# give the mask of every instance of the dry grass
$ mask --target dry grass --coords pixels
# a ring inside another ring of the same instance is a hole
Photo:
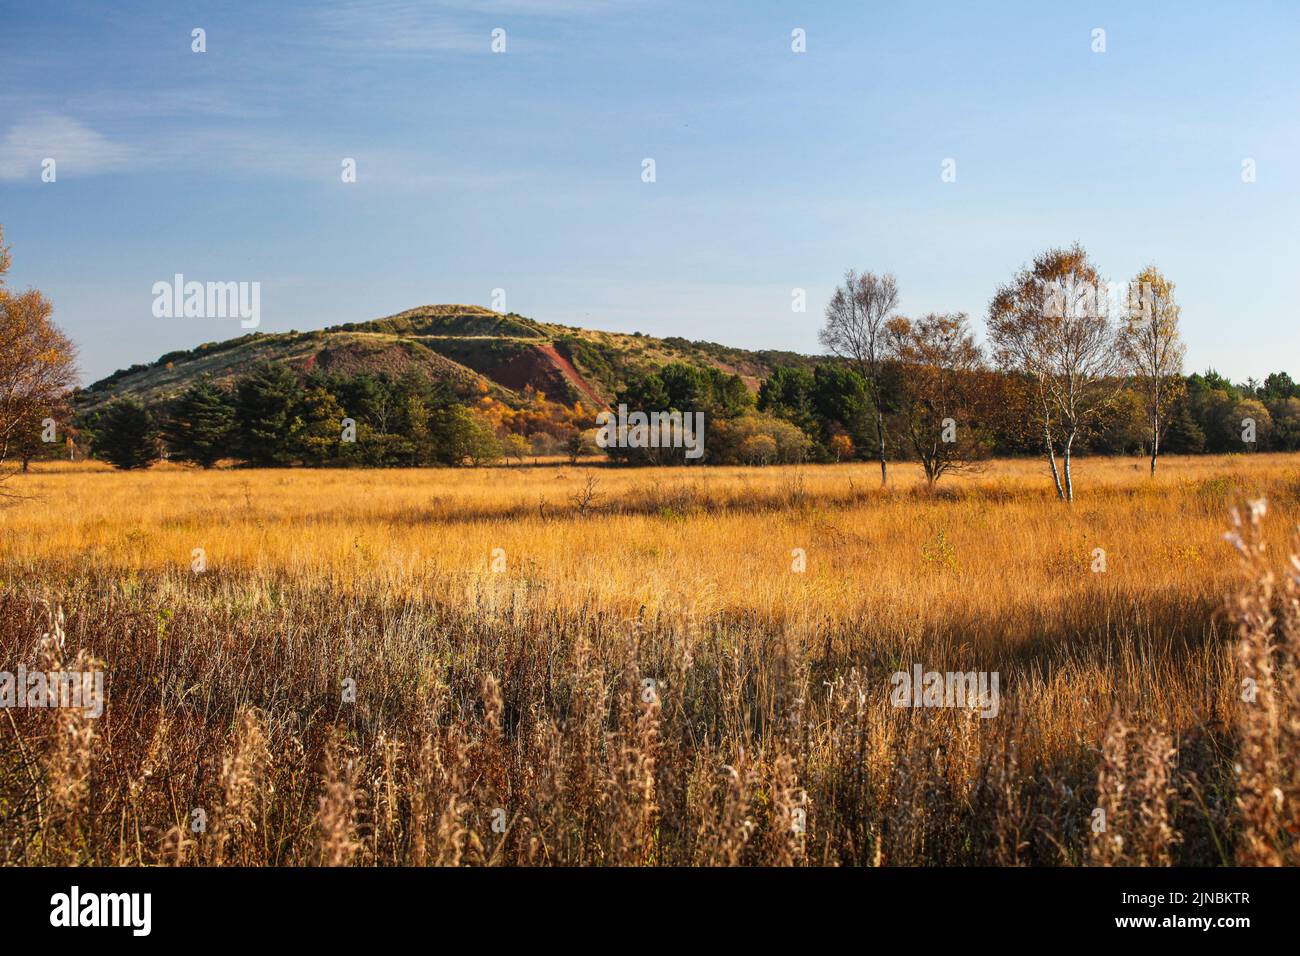
[[[925,494],[919,469],[896,466],[894,487],[882,492],[870,466],[627,470],[561,464],[484,470],[109,472],[94,466],[44,466],[8,485],[27,497],[0,511],[0,669],[33,664],[62,607],[68,660],[82,653],[105,662],[109,706],[91,727],[62,711],[8,710],[0,726],[0,858],[10,862],[262,864],[1198,864],[1293,862],[1297,698],[1295,587],[1269,556],[1283,552],[1300,506],[1300,462],[1282,455],[1164,460],[1154,481],[1135,460],[1081,460],[1075,506],[1056,503],[1038,462],[1003,462]],[[937,671],[998,671],[1002,711],[991,720],[963,710],[891,708],[889,676],[915,662]],[[1271,517],[1255,524],[1247,569],[1224,538],[1230,504],[1265,496]],[[1241,703],[1241,678],[1259,672],[1262,705]]]

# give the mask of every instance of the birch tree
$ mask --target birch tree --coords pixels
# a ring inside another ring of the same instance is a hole
[[[1058,498],[1069,503],[1075,500],[1071,467],[1075,441],[1095,416],[1115,398],[1123,384],[1124,358],[1119,335],[1110,318],[1108,302],[1098,271],[1078,244],[1066,249],[1049,249],[997,291],[990,305],[988,320],[989,336],[1000,364],[1027,377],[1035,397],[1034,409],[1043,433],[1044,446]],[[1061,468],[1057,467],[1056,448],[1061,449]]]
[[[865,382],[873,411],[882,485],[886,484],[887,468],[884,383],[883,374],[885,363],[890,357],[886,323],[897,307],[898,295],[896,280],[891,274],[879,276],[869,272],[860,274],[850,269],[828,304],[825,315],[826,323],[819,335],[820,341],[831,353],[852,363]]]
[[[1164,415],[1178,396],[1182,382],[1182,364],[1185,351],[1179,328],[1180,309],[1174,298],[1174,285],[1165,278],[1154,265],[1149,265],[1130,284],[1127,321],[1122,331],[1123,351],[1143,399],[1150,429],[1151,475],[1155,474],[1160,442],[1165,426]]]

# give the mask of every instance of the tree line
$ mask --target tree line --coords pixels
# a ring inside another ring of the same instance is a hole
[[[551,453],[560,446],[556,432],[563,428],[565,409],[559,417],[540,416],[544,430],[534,432],[531,441],[518,434],[498,435],[491,412],[496,404],[489,398],[474,404],[413,368],[395,377],[384,372],[347,375],[314,372],[302,377],[285,363],[270,361],[259,364],[224,387],[206,378],[193,382],[175,399],[148,405],[131,398],[118,399],[78,420],[96,455],[121,468],[144,468],[163,457],[208,468],[228,459],[259,467],[356,465],[374,467],[482,464],[533,453]],[[560,408],[539,396],[530,397],[534,407]]]
[[[975,342],[966,313],[928,315],[914,321],[898,313],[898,290],[894,277],[849,271],[828,304],[820,341],[851,368],[862,386],[866,407],[849,439],[871,447],[885,482],[890,455],[919,459],[930,482],[992,454],[1042,454],[1060,500],[1074,500],[1072,461],[1080,451],[1147,454],[1154,475],[1161,449],[1185,452],[1296,449],[1300,407],[1293,382],[1281,372],[1258,384],[1232,386],[1215,373],[1183,377],[1184,350],[1174,286],[1154,265],[1122,284],[1107,283],[1083,249],[1077,245],[1044,251],[996,290],[987,311],[988,352]],[[782,382],[776,398],[788,410],[801,387]]]
[[[631,378],[614,399],[632,410],[703,412],[706,425],[703,464],[752,464],[877,460],[885,482],[890,461],[917,460],[930,484],[993,456],[1042,455],[1060,499],[1074,498],[1072,460],[1083,454],[1145,454],[1154,473],[1161,451],[1181,454],[1300,449],[1300,387],[1284,371],[1236,385],[1214,371],[1185,376],[1175,286],[1152,265],[1123,285],[1119,297],[1077,244],[1040,254],[996,291],[987,310],[988,346],[977,344],[966,313],[903,316],[894,277],[849,270],[827,305],[820,335],[827,357],[777,368],[754,392],[740,375],[679,362]],[[95,455],[121,468],[144,468],[163,457],[207,467],[229,460],[256,466],[410,466],[478,464],[562,453],[572,460],[595,452],[595,408],[557,403],[531,390],[509,405],[487,392],[460,393],[420,372],[301,373],[280,362],[264,362],[225,384],[199,378],[174,398],[149,404],[123,397],[90,412],[74,411],[75,349],[51,320],[52,305],[38,291],[12,292],[3,281],[11,259],[0,234],[0,462],[57,456],[71,434]],[[610,447],[604,451],[615,462],[631,464],[691,463],[680,448]]]

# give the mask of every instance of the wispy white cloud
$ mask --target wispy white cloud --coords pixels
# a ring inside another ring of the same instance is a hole
[[[470,30],[426,3],[414,3],[397,0],[352,0],[323,14],[324,31],[329,41],[336,47],[373,52],[382,51],[393,53],[463,53],[488,52],[490,39],[480,30]]]
[[[343,6],[355,13],[369,15],[378,19],[402,19],[422,15],[427,17],[432,10],[441,10],[457,13],[557,17],[569,17],[600,14],[636,6],[636,0],[351,0]]]
[[[40,114],[21,120],[9,128],[0,139],[0,179],[15,180],[30,177],[34,180],[40,176],[43,160],[50,157],[56,161],[58,176],[92,175],[123,169],[132,162],[134,151],[128,145],[111,140],[75,119],[55,114]]]
[[[435,0],[435,5],[470,12],[476,12],[546,16],[568,16],[597,14],[629,7],[633,5],[629,0]]]
[[[195,118],[200,117],[224,120],[267,119],[279,115],[277,110],[255,103],[252,95],[242,99],[228,93],[210,89],[172,87],[168,89],[104,88],[81,92],[26,90],[18,92],[0,92],[0,113],[15,114],[31,110],[52,114],[66,113],[101,118],[125,119],[171,117]]]
[[[161,141],[146,151],[160,169],[219,168],[235,176],[265,179],[277,179],[331,186],[341,183],[341,163],[346,157],[356,160],[357,183],[387,192],[481,189],[498,188],[521,178],[514,172],[489,172],[459,164],[453,166],[415,150],[387,145],[368,145],[357,150],[356,144],[331,144],[277,131],[246,131],[202,130],[193,132],[182,142]]]
[[[383,190],[421,192],[443,189],[497,188],[517,180],[520,175],[510,172],[486,172],[461,165],[447,166],[422,153],[399,147],[369,146],[358,150],[349,145],[307,141],[289,132],[266,130],[254,131],[223,128],[189,128],[182,137],[147,135],[127,143],[108,138],[73,117],[43,113],[20,121],[0,135],[0,180],[39,180],[44,158],[56,159],[58,177],[103,174],[125,171],[162,173],[200,170],[234,176],[330,185],[339,183],[343,158],[356,159],[358,182]]]
[[[340,6],[332,7],[323,15],[326,32],[336,46],[403,53],[451,52],[456,53],[489,53],[489,38],[480,25],[470,28],[465,21],[467,16],[571,17],[588,16],[624,9],[637,5],[635,0],[458,0],[351,0]],[[528,46],[535,46],[537,41],[529,39]]]

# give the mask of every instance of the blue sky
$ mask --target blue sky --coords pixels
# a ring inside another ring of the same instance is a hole
[[[237,319],[155,319],[150,287],[180,272],[192,281],[260,281],[263,331],[317,328],[439,302],[491,303],[492,289],[505,289],[507,308],[545,321],[814,353],[826,298],[846,267],[897,274],[903,312],[968,311],[979,330],[994,289],[1041,249],[1080,240],[1109,279],[1125,280],[1153,261],[1178,285],[1190,371],[1212,365],[1238,380],[1284,368],[1300,379],[1300,16],[1293,3],[819,3],[536,0],[310,3],[0,3],[0,221],[15,255],[10,283],[43,289],[80,350],[85,381],[174,349],[241,334]],[[341,182],[342,158],[357,159],[358,182]],[[206,30],[207,53],[191,53],[192,28]],[[40,161],[56,158],[57,182],[42,183]],[[807,289],[807,312],[791,311],[793,288]],[[791,52],[793,29],[806,30],[807,53]],[[506,30],[506,53],[491,53],[493,29]],[[941,163],[956,160],[956,182],[941,182]],[[656,160],[656,182],[641,181],[645,157]],[[1255,160],[1256,182],[1242,182],[1243,159]],[[1093,29],[1105,29],[1105,53],[1093,53]]]

